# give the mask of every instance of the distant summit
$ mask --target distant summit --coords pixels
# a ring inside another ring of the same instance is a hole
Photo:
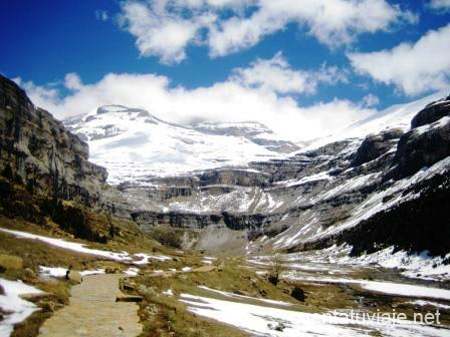
[[[298,146],[291,142],[279,139],[268,127],[256,122],[232,123],[203,123],[192,126],[183,126],[163,121],[146,110],[126,107],[121,105],[106,105],[98,108],[96,112],[65,120],[65,124],[70,130],[89,143],[91,150],[91,157],[93,161],[107,167],[111,183],[118,184],[123,182],[144,183],[148,177],[177,175],[195,171],[229,166],[246,168],[250,162],[277,158],[299,150]]]

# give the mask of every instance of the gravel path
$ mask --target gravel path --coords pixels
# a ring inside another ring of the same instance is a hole
[[[137,313],[138,307],[137,303],[116,302],[116,296],[120,293],[118,285],[121,275],[102,274],[85,277],[82,283],[73,287],[71,291],[70,304],[58,311],[44,323],[40,330],[39,336],[44,337],[62,337],[98,336],[107,337],[134,337],[138,335],[142,332],[142,327]]]

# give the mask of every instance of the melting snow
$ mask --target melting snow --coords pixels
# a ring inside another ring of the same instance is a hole
[[[129,277],[133,277],[138,275],[139,271],[139,269],[134,267],[131,267],[129,268],[123,273]]]
[[[395,321],[395,326],[393,320],[372,321],[368,320],[362,321],[358,320],[354,321],[338,316],[331,317],[326,315],[305,313],[296,311],[286,310],[220,300],[186,294],[180,294],[180,301],[188,305],[188,310],[195,314],[213,319],[239,328],[252,334],[260,336],[284,336],[288,337],[309,336],[336,336],[349,337],[373,335],[378,335],[398,337],[411,336],[437,336],[448,337],[448,329],[438,329],[430,326],[414,325],[406,321]],[[274,330],[278,326],[283,326],[282,331]]]
[[[66,273],[68,269],[60,267],[51,267],[41,266],[39,267],[41,275],[45,277],[54,277],[58,278],[65,277]],[[100,274],[106,273],[104,269],[98,269],[96,270],[92,270],[80,271],[81,276],[86,276]]]
[[[164,290],[163,294],[170,297],[171,296],[173,296],[173,292],[172,289],[169,289],[165,291]]]
[[[11,234],[17,237],[25,239],[37,240],[53,246],[86,254],[98,256],[129,263],[140,264],[148,264],[150,259],[154,259],[162,261],[170,260],[170,257],[159,255],[153,255],[142,253],[131,255],[126,252],[119,253],[95,249],[87,248],[85,244],[70,242],[63,240],[29,233],[21,231],[5,229],[0,227],[0,231]],[[133,258],[141,258],[137,262]]]
[[[286,302],[278,301],[266,299],[257,298],[253,297],[236,294],[228,292],[221,291],[214,289],[209,288],[205,286],[198,286],[198,288],[212,292],[220,294],[220,295],[236,299],[245,299],[254,300],[267,303],[269,304],[286,306],[290,306],[293,304]]]
[[[23,300],[19,295],[30,294],[42,294],[43,292],[35,288],[17,281],[11,281],[0,278],[0,284],[5,291],[5,295],[0,295],[0,308],[7,313],[5,316],[4,320],[0,321],[0,337],[9,337],[13,330],[14,325],[23,321],[35,311],[39,309],[33,303]]]

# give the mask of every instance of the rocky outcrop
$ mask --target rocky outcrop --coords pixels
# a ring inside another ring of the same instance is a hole
[[[63,124],[55,119],[50,113],[34,106],[27,96],[25,92],[12,81],[0,75],[0,172],[3,176],[26,186],[27,190],[33,194],[38,193],[49,196],[55,199],[72,200],[78,200],[85,204],[94,205],[100,203],[102,186],[106,183],[107,173],[105,169],[88,161],[89,152],[87,144],[66,130]]]
[[[283,214],[272,215],[254,214],[231,214],[226,212],[215,214],[208,214],[181,212],[171,212],[165,213],[145,211],[137,211],[132,213],[132,219],[144,229],[148,230],[153,226],[165,225],[170,227],[196,230],[203,229],[210,226],[225,227],[234,230],[245,230],[250,231],[257,230],[261,230],[280,220]]]
[[[194,236],[201,247],[216,247],[220,244],[237,250],[236,241],[249,252],[254,248],[268,247],[277,250],[297,250],[322,247],[338,242],[345,242],[353,244],[357,253],[395,244],[404,249],[425,249],[432,244],[436,246],[434,253],[441,253],[449,247],[430,233],[435,230],[446,233],[447,213],[441,212],[430,224],[435,227],[428,229],[420,223],[437,211],[439,198],[449,198],[442,187],[427,188],[439,183],[438,176],[448,179],[450,148],[450,120],[447,99],[428,106],[415,117],[412,129],[404,134],[402,130],[391,129],[362,138],[348,138],[295,154],[254,162],[238,167],[225,166],[166,177],[142,175],[138,181],[125,181],[118,187],[127,197],[129,204],[123,200],[118,192],[105,184],[107,175],[104,169],[88,161],[88,148],[85,142],[68,131],[46,111],[34,107],[25,94],[15,83],[0,77],[0,171],[5,178],[0,178],[0,201],[12,195],[11,188],[4,180],[13,181],[26,188],[16,193],[15,200],[23,200],[26,195],[42,194],[53,200],[73,200],[103,208],[106,204],[120,214],[131,218],[144,230],[152,231],[158,225],[197,232]],[[7,206],[0,204],[0,210],[30,215],[35,223],[45,222],[45,215],[52,211],[52,218],[60,227],[76,236],[101,242],[105,237],[103,232],[93,231],[82,210],[68,208],[62,203],[47,203],[48,209],[18,202]],[[408,176],[441,161],[443,165],[428,175]],[[408,223],[413,224],[404,240],[400,238],[400,232],[409,230]],[[105,137],[113,132],[105,122]],[[439,219],[444,219],[444,225],[439,225]],[[163,123],[155,118],[153,123]]]
[[[403,132],[401,129],[395,129],[391,130],[385,131],[378,134],[374,134],[367,136],[361,145],[358,149],[352,162],[352,166],[358,166],[371,161],[381,156],[391,149],[398,141],[398,139],[402,136]]]
[[[272,151],[283,153],[291,153],[300,149],[296,144],[285,140],[273,139],[273,131],[263,124],[256,122],[244,122],[242,123],[226,123],[222,124],[206,123],[201,123],[194,126],[194,129],[199,131],[218,135],[235,136],[245,138]]]
[[[405,201],[393,207],[382,211],[352,227],[333,236],[303,245],[300,249],[321,249],[335,244],[340,245],[345,243],[352,246],[352,255],[357,256],[364,253],[372,253],[382,249],[394,246],[396,250],[403,250],[416,253],[427,251],[432,255],[445,256],[450,250],[450,242],[448,238],[450,234],[450,172],[447,171],[444,175],[439,174],[413,187],[404,193],[420,193],[420,198]]]
[[[450,117],[442,117],[439,121],[413,129],[400,138],[396,154],[394,161],[396,165],[394,172],[394,176],[398,179],[414,174],[422,168],[430,166],[445,158],[450,155]],[[450,112],[450,104],[449,109]]]
[[[429,104],[422,110],[412,119],[411,126],[412,128],[416,128],[428,124],[432,124],[440,119],[445,116],[450,116],[450,95],[447,98],[439,101],[433,102]]]
[[[262,246],[293,251],[315,248],[322,248],[333,244],[346,242],[354,245],[356,253],[393,245],[412,251],[434,247],[433,254],[439,254],[448,248],[434,233],[445,232],[438,220],[446,219],[447,215],[442,212],[430,221],[431,227],[424,221],[436,211],[437,189],[427,192],[427,186],[433,186],[432,177],[436,175],[446,176],[449,170],[448,161],[443,160],[449,156],[450,118],[444,116],[438,120],[413,129],[405,133],[403,129],[390,129],[362,138],[351,138],[327,144],[321,147],[283,158],[250,163],[248,169],[230,168],[214,169],[175,177],[153,178],[142,199],[142,205],[154,205],[152,210],[138,210],[133,213],[133,218],[144,230],[160,225],[199,231],[212,228],[246,232],[250,250],[254,247],[256,251]],[[423,167],[428,167],[442,160],[443,164],[431,174],[408,179]],[[412,224],[411,230],[402,240],[401,231],[408,231],[408,222]],[[413,219],[407,213],[414,206]]]

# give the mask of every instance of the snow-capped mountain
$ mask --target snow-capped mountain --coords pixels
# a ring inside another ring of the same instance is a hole
[[[333,134],[313,141],[306,146],[302,147],[301,152],[307,151],[327,144],[345,139],[353,138],[358,139],[363,139],[368,135],[378,133],[392,129],[399,129],[406,131],[410,129],[411,120],[418,111],[422,110],[425,106],[431,102],[435,102],[443,99],[448,93],[444,91],[440,91],[417,100],[402,104],[396,104],[365,118],[355,122],[344,129]]]
[[[263,146],[272,151],[283,153],[291,153],[299,149],[300,147],[289,141],[283,140],[272,132],[267,126],[258,122],[225,123],[211,123],[203,122],[195,125],[194,128],[199,131],[219,135],[239,137],[245,138],[256,144]]]
[[[13,81],[3,80],[6,98],[1,121],[4,126],[0,166],[4,180],[11,182],[2,186],[3,213],[12,217],[19,216],[36,223],[45,223],[44,216],[50,212],[54,217],[54,201],[71,201],[102,212],[108,211],[121,219],[131,220],[145,232],[158,225],[183,230],[183,247],[193,247],[210,251],[256,254],[277,250],[294,252],[343,246],[354,255],[379,252],[384,255],[399,251],[403,257],[412,252],[439,257],[439,265],[448,264],[450,256],[450,96],[437,94],[409,104],[392,108],[354,125],[335,137],[317,141],[293,153],[282,154],[255,143],[254,139],[269,137],[270,131],[255,122],[237,125],[201,125],[185,127],[164,122],[146,111],[118,106],[102,107],[92,114],[66,121],[67,125],[90,143],[92,156],[101,164],[112,162],[113,174],[117,182],[128,181],[117,188],[105,185],[107,170],[89,162],[88,146],[47,112],[34,106]],[[23,196],[18,204],[9,187],[12,183],[22,195],[36,193],[36,197],[48,196],[49,200],[24,209]],[[96,240],[102,239],[84,227],[84,222],[76,221],[67,225],[69,229]],[[439,280],[449,280],[448,268],[434,268],[435,262],[429,262],[430,270]],[[64,211],[65,203],[58,202],[59,211]],[[175,162],[166,159],[171,154]],[[216,159],[222,154],[223,162]]]
[[[355,249],[364,250],[399,244],[406,249],[431,246],[430,237],[424,234],[424,227],[418,224],[414,236],[405,241],[400,236],[388,234],[397,226],[405,226],[398,218],[398,210],[416,203],[417,198],[433,208],[435,195],[445,192],[450,173],[448,137],[449,99],[444,93],[437,93],[407,104],[394,106],[356,123],[330,137],[316,140],[299,150],[294,144],[277,139],[267,127],[255,122],[218,124],[202,123],[187,127],[164,122],[144,110],[116,106],[100,107],[97,112],[65,123],[75,132],[88,141],[92,160],[108,169],[112,182],[120,183],[133,219],[144,229],[157,225],[164,225],[195,230],[207,228],[219,230],[217,237],[208,234],[197,243],[201,247],[214,248],[234,242],[237,234],[228,234],[230,229],[254,242],[246,247],[248,252],[267,248],[295,250],[352,241]],[[387,217],[380,226],[390,225],[384,231],[362,240],[360,229],[379,222],[378,217]],[[408,221],[413,223],[421,217],[417,215]],[[440,252],[447,250],[442,244]],[[436,185],[430,192],[427,188]],[[421,214],[428,214],[424,208]]]
[[[293,143],[277,139],[270,129],[259,123],[211,124],[202,124],[192,127],[178,125],[166,122],[154,116],[145,110],[128,108],[123,106],[116,105],[99,107],[95,113],[76,118],[69,119],[65,121],[66,126],[73,132],[89,143],[90,151],[90,157],[92,161],[107,168],[109,173],[109,182],[113,184],[128,182],[136,184],[145,185],[148,177],[157,176],[171,176],[199,170],[204,170],[228,166],[248,167],[248,162],[266,160],[276,158],[286,152],[291,152],[299,149]]]

